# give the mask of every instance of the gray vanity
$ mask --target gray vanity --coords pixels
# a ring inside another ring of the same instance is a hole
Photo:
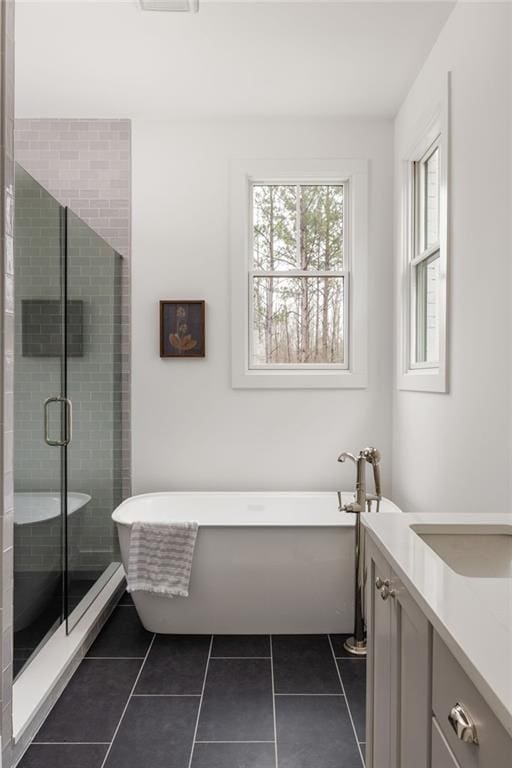
[[[367,722],[366,768],[512,768],[512,517],[508,515],[391,515],[365,515],[366,613],[368,628]]]

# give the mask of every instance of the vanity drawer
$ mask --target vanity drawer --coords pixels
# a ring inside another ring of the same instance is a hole
[[[433,713],[441,731],[459,763],[461,768],[510,768],[512,763],[512,739],[498,720],[448,648],[438,635],[434,632],[433,649],[433,669],[432,702]],[[448,718],[452,710],[458,703],[469,716],[475,725],[478,744],[466,743],[458,738]]]
[[[432,743],[431,764],[431,768],[460,768],[459,764],[456,760],[447,742],[442,733],[435,717],[432,720]]]

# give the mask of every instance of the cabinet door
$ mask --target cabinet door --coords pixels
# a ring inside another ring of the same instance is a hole
[[[455,758],[440,729],[437,721],[433,717],[432,728],[432,749],[431,768],[460,768],[458,763]]]
[[[391,604],[392,641],[391,684],[392,717],[396,719],[392,725],[391,750],[395,768],[429,768],[430,764],[432,713],[431,698],[431,628],[426,618],[401,583],[398,577],[392,573],[391,578],[392,595],[388,600]]]
[[[383,601],[376,583],[378,578],[383,581],[391,579],[391,568],[367,536],[366,542],[367,603],[366,610],[368,641],[367,670],[367,729],[366,760],[368,768],[396,768],[391,759],[391,676],[390,665],[392,646],[391,600]]]

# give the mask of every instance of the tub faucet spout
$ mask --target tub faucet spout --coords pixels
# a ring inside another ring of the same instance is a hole
[[[351,459],[356,465],[356,478],[355,499],[347,504],[343,504],[341,494],[338,493],[340,511],[356,514],[355,535],[355,602],[354,635],[345,641],[344,648],[353,655],[362,656],[366,655],[366,633],[364,615],[364,592],[366,577],[364,559],[364,540],[361,523],[361,512],[370,511],[372,501],[376,501],[378,512],[381,499],[381,489],[380,466],[381,453],[375,448],[370,446],[359,452],[357,457],[348,452],[343,452],[338,456],[338,461],[343,463],[346,459]],[[366,463],[372,464],[374,480],[374,494],[367,493],[366,476]]]
[[[342,452],[338,457],[338,461],[343,463],[348,459],[352,460],[356,466],[356,478],[355,499],[353,502],[344,505],[340,503],[340,511],[355,513],[365,512],[367,505],[369,511],[372,500],[377,502],[377,511],[379,511],[380,502],[382,497],[380,471],[380,463],[381,455],[379,450],[370,446],[359,452],[358,457],[349,452]],[[366,463],[370,463],[373,469],[374,485],[374,493],[372,494],[367,492],[366,474]]]

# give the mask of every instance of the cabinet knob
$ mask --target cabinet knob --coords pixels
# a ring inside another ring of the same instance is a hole
[[[377,590],[381,590],[384,586],[388,586],[390,585],[390,581],[389,579],[385,579],[383,580],[379,575],[375,580],[375,585],[377,589]]]
[[[456,734],[457,738],[465,743],[478,745],[479,743],[476,727],[470,715],[460,703],[457,703],[451,710],[448,719],[452,727]]]
[[[382,599],[385,601],[390,597],[395,597],[396,595],[396,591],[395,589],[391,589],[389,585],[389,580],[386,580],[387,583],[384,583],[380,590],[380,594]]]

